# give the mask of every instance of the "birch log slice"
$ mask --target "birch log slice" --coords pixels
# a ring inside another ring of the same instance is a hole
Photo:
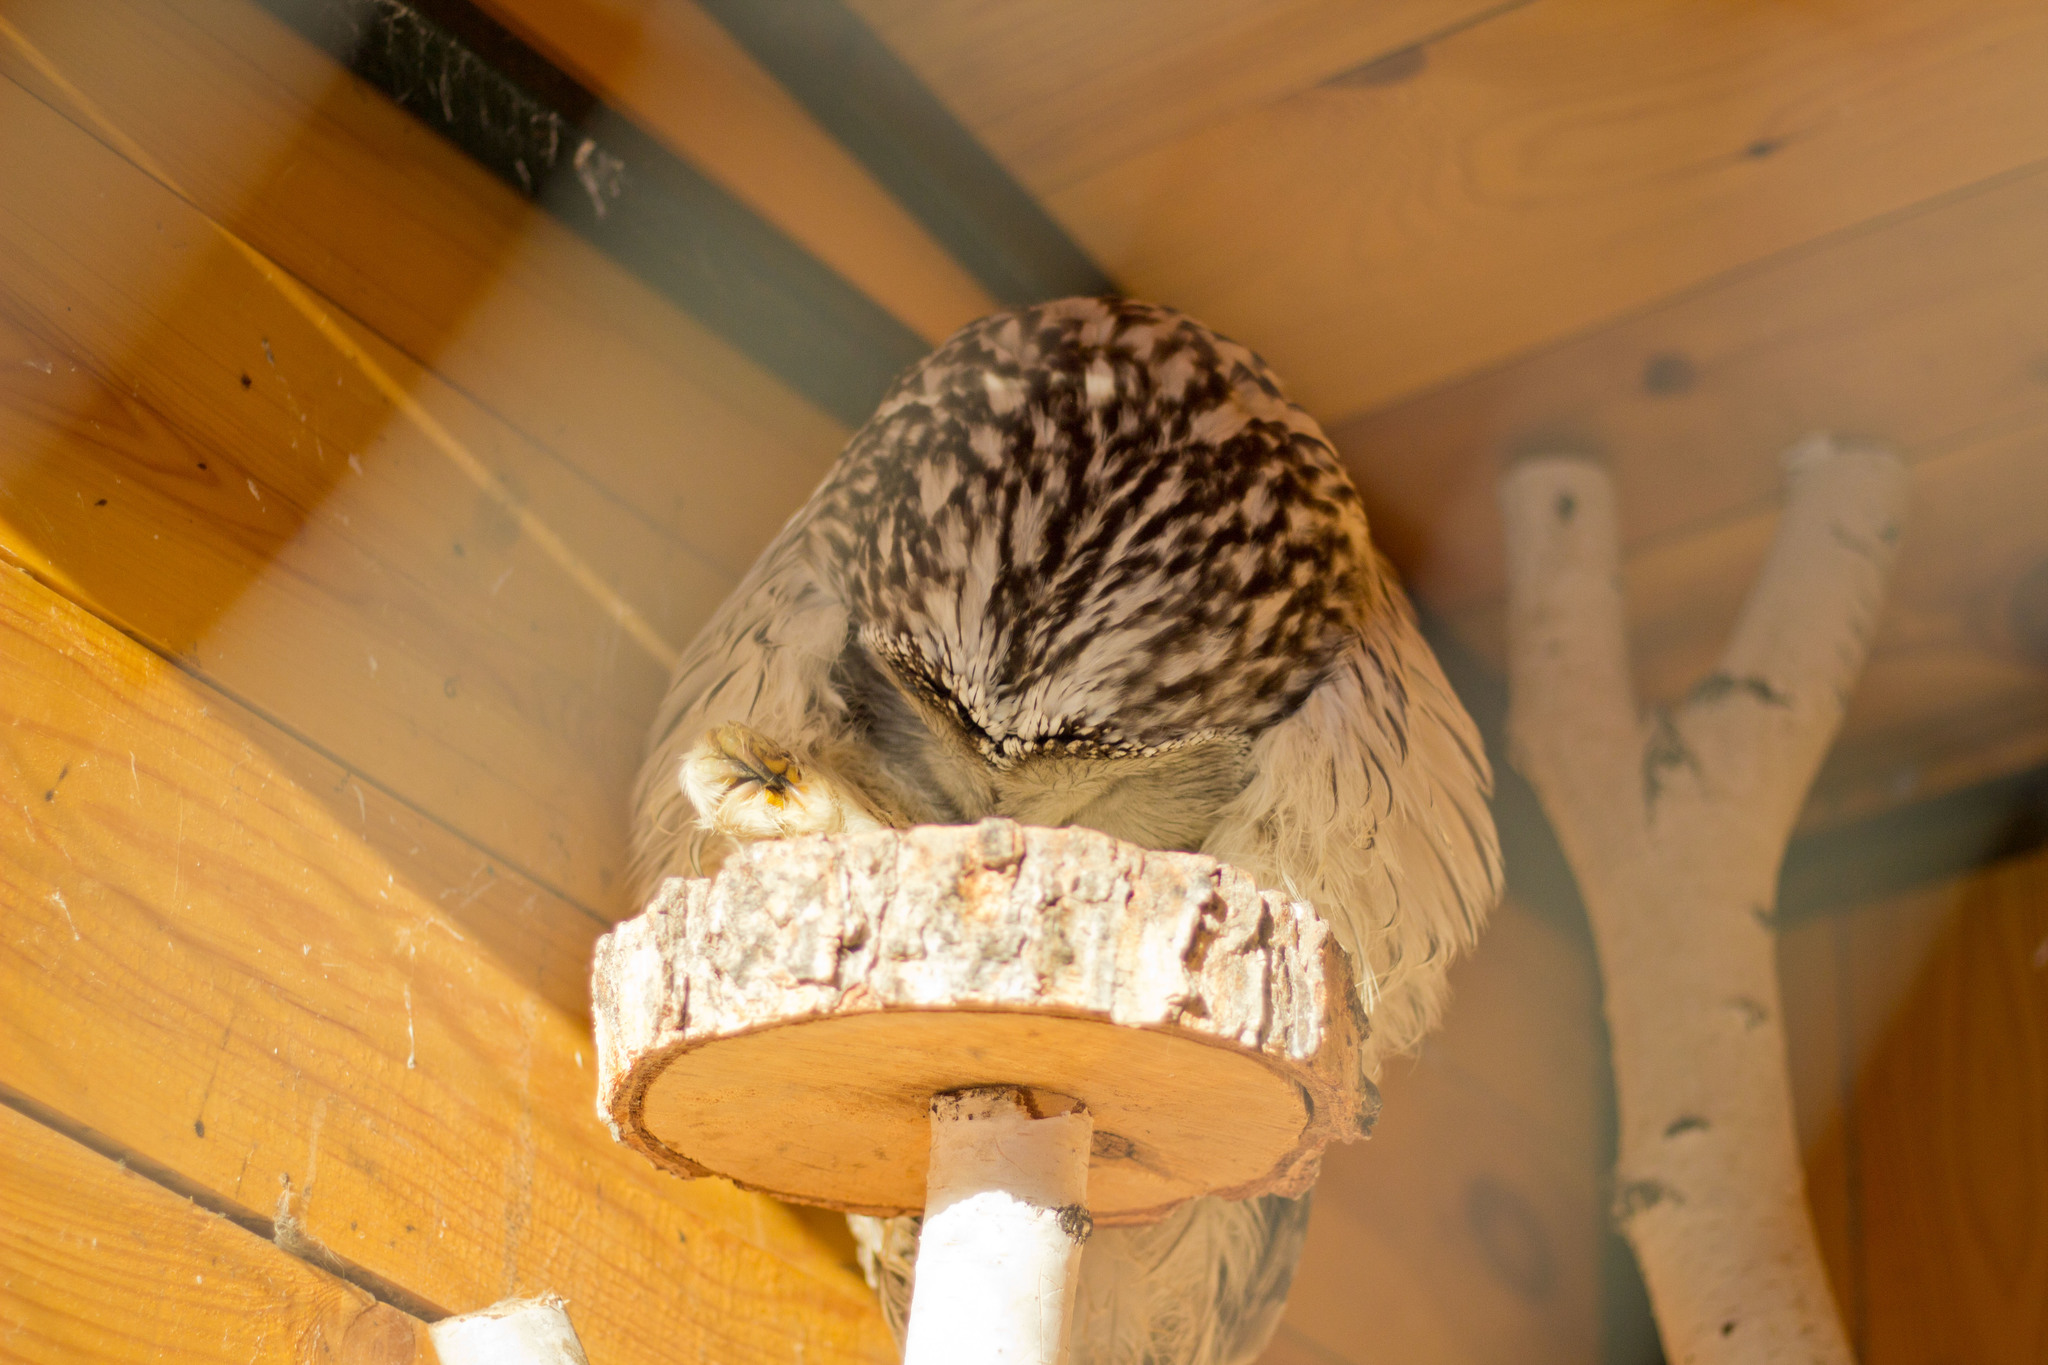
[[[789,1200],[887,1216],[920,1211],[925,1193],[931,1096],[968,1086],[1013,1085],[1080,1098],[1095,1119],[1087,1201],[1098,1224],[1151,1222],[1191,1196],[1304,1192],[1328,1143],[1361,1135],[1374,1103],[1357,1065],[1366,1026],[1343,954],[1310,907],[1256,888],[1247,876],[1204,856],[1143,850],[1089,830],[1029,828],[993,819],[974,827],[933,827],[748,844],[714,878],[668,880],[643,915],[619,926],[598,945],[594,982],[601,1114],[619,1138],[681,1175],[715,1174]]]

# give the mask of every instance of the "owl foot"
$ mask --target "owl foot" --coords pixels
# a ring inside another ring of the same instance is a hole
[[[848,786],[815,764],[806,764],[782,746],[746,726],[727,722],[710,731],[682,758],[680,785],[706,828],[740,842],[877,829],[883,826]]]

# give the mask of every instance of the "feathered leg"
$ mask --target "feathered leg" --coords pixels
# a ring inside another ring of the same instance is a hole
[[[815,760],[804,761],[778,743],[743,724],[728,722],[708,731],[682,758],[678,776],[683,790],[706,829],[737,842],[881,829],[885,824],[852,785]]]

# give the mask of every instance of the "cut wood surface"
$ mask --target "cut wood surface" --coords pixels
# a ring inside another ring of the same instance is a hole
[[[1332,421],[1457,378],[1805,243],[2048,157],[2048,105],[2038,75],[2048,61],[2048,11],[2032,0],[1900,0],[1841,9],[1649,0],[1620,9],[1602,0],[1545,0],[1506,9],[1430,44],[1408,80],[1389,85],[1335,83],[1258,106],[1057,185],[1023,177],[1122,287],[1185,309],[1265,355],[1311,412]],[[972,124],[978,91],[928,75]]]
[[[1518,0],[1391,0],[1366,6],[1334,0],[1135,0],[1108,7],[1082,0],[848,0],[863,18],[1010,170],[1042,195],[1149,148],[1333,79],[1370,85],[1408,75],[1414,46],[1513,6]]]
[[[12,198],[0,220],[0,545],[72,596],[586,907],[609,907],[622,865],[625,794],[672,647],[725,591],[725,575],[628,513],[454,389],[341,317],[333,325],[451,435],[461,459],[451,458],[247,258],[170,192],[11,83],[0,82],[0,166],[39,193]],[[550,545],[517,519],[532,510]]]
[[[1092,1113],[1098,1145],[1088,1179],[1089,1210],[1101,1224],[1156,1221],[1189,1197],[1305,1191],[1326,1144],[1357,1138],[1372,1116],[1357,1066],[1363,1027],[1341,951],[1315,913],[1200,855],[1146,852],[1088,829],[1040,830],[996,819],[974,825],[745,844],[714,879],[669,879],[644,915],[619,927],[599,946],[594,984],[599,1050],[599,1110],[628,1144],[673,1170],[716,1173],[784,1197],[885,1216],[924,1207],[931,1095],[985,1084],[1022,1086],[1077,1098]]]
[[[684,0],[483,0],[482,6],[602,97],[626,113],[934,344],[997,306],[984,289],[708,13]]]
[[[251,0],[113,0],[87,5],[28,0],[7,6],[7,17],[122,135],[137,142],[203,213],[228,226],[348,313],[561,461],[623,518],[649,522],[736,577],[816,483],[846,435],[841,427],[585,242],[538,211],[382,95],[352,78]],[[90,124],[20,53],[0,40],[0,68],[89,128]]]
[[[0,1356],[11,1362],[150,1362],[301,1365],[312,1360],[344,1365],[407,1365],[434,1361],[422,1323],[371,1296],[9,1108],[0,1108],[0,1325]]]
[[[533,967],[501,964],[447,910],[498,923],[575,913],[509,871],[478,877],[478,852],[424,821],[411,857],[391,860],[357,832],[391,818],[389,797],[338,772],[332,789],[309,778],[324,761],[21,573],[0,573],[0,684],[11,722],[0,733],[0,902],[9,930],[0,948],[0,1082],[234,1208],[292,1221],[301,1237],[446,1311],[470,1311],[512,1293],[552,1290],[567,1296],[595,1361],[785,1360],[797,1340],[810,1360],[888,1358],[887,1330],[859,1277],[793,1213],[718,1182],[676,1183],[615,1144],[588,1110],[596,1060],[582,1027],[526,984]]]

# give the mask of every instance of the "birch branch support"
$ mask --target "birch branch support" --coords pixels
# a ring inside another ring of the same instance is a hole
[[[1070,1097],[1047,1096],[1010,1087],[985,1087],[935,1097],[931,1104],[931,1161],[909,1324],[904,1345],[904,1365],[1057,1365],[1063,1358],[1079,1277],[1081,1252],[1092,1226],[1086,1207],[1092,1124],[1088,1111]]]
[[[1697,1365],[1748,1362],[1848,1365],[1851,1352],[1833,1304],[1808,1211],[1787,1075],[1772,925],[1777,875],[1795,818],[1866,656],[1898,541],[1906,479],[1902,464],[1885,450],[1817,435],[1787,452],[1788,501],[1776,542],[1719,667],[1676,709],[1638,720],[1628,677],[1613,486],[1602,468],[1579,457],[1543,457],[1518,463],[1501,483],[1509,553],[1510,737],[1515,762],[1537,789],[1580,884],[1599,949],[1622,1121],[1614,1212],[1643,1269],[1668,1357]]]

